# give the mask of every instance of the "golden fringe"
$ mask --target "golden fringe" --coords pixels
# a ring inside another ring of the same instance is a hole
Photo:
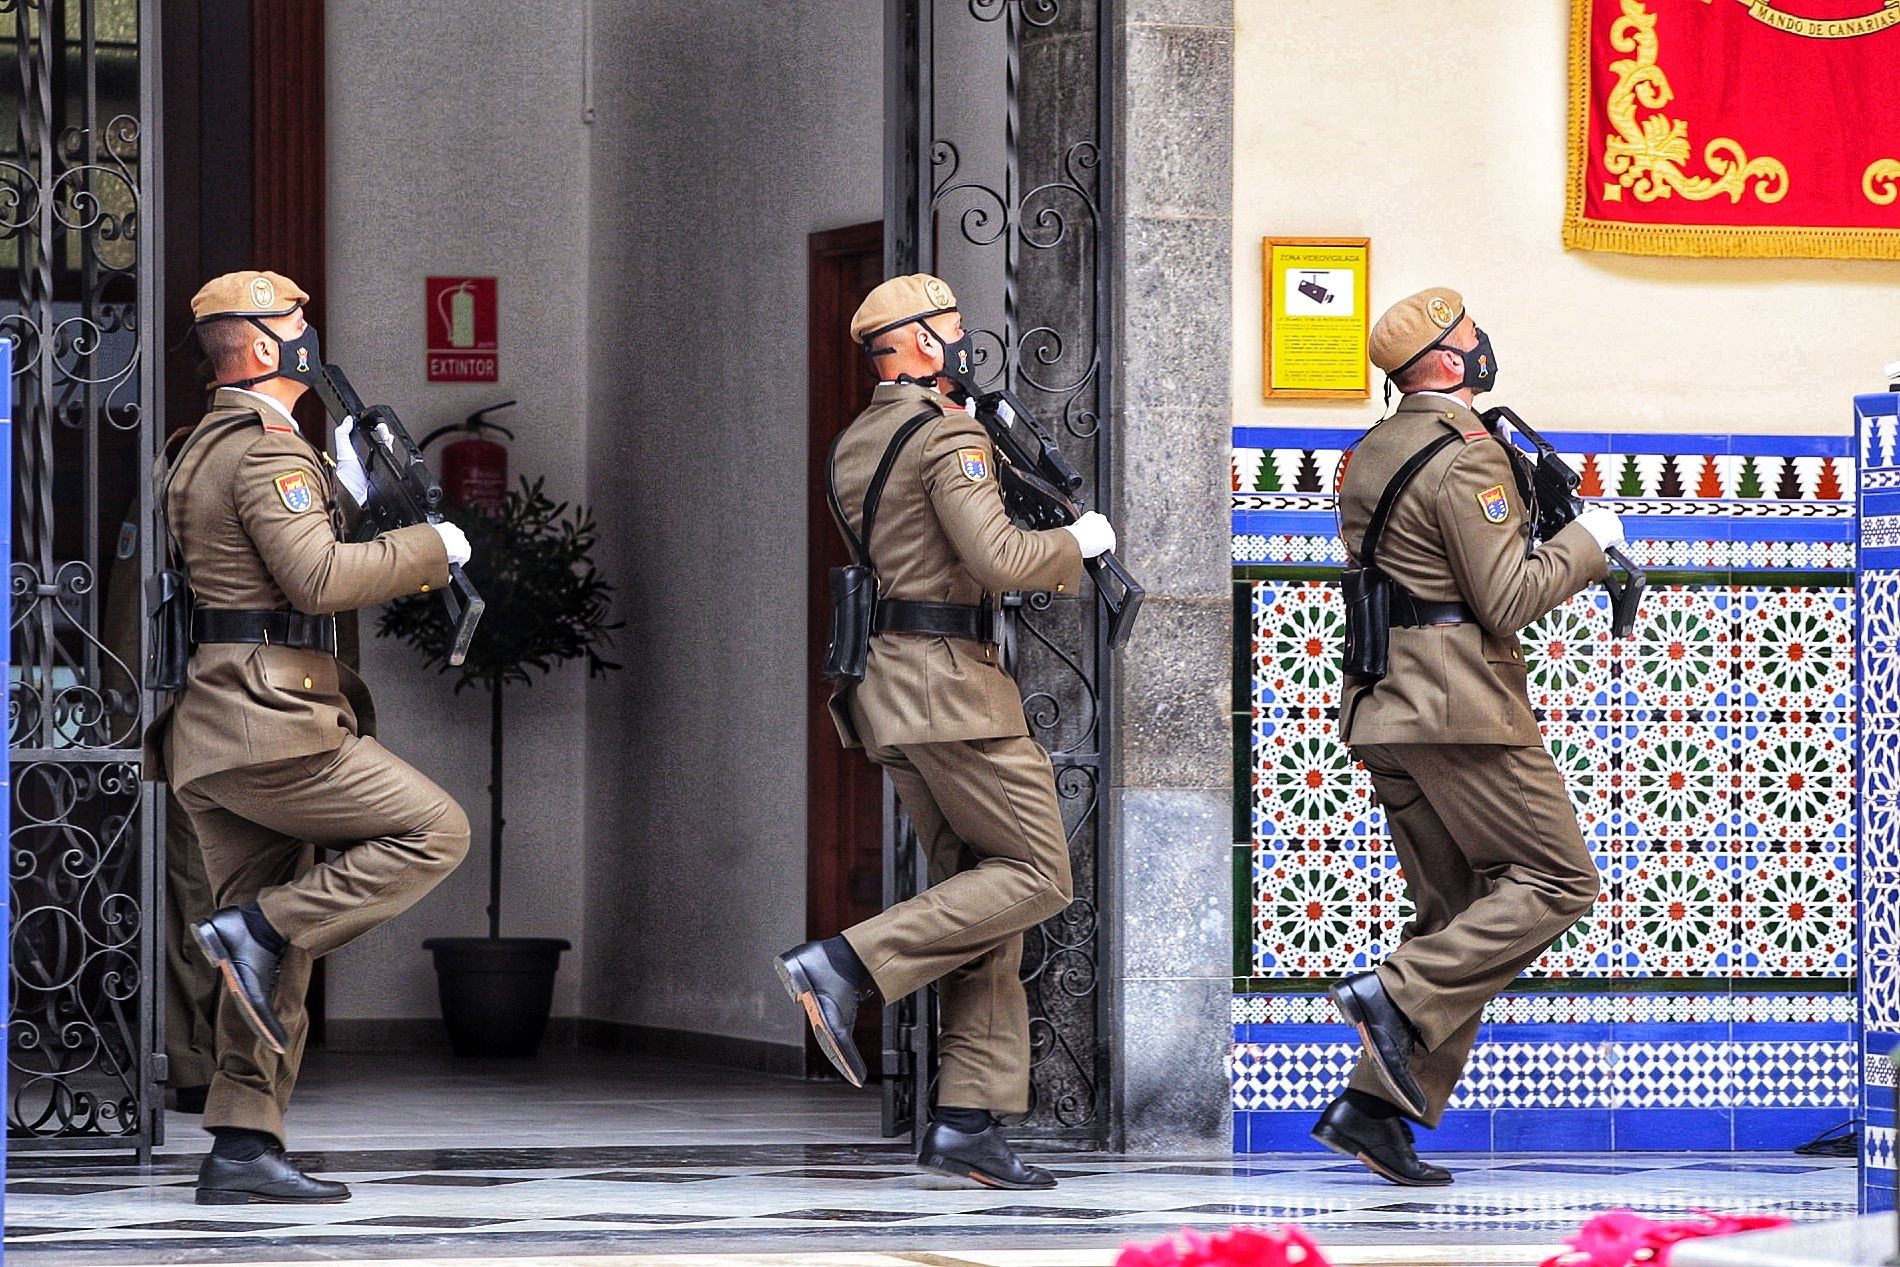
[[[1564,247],[1636,255],[1718,258],[1800,258],[1868,260],[1900,260],[1900,230],[1658,225],[1654,226],[1592,221],[1567,216],[1563,230]]]
[[[1715,258],[1813,258],[1900,261],[1900,230],[1835,228],[1650,225],[1587,220],[1584,212],[1589,163],[1590,93],[1590,24],[1595,0],[1572,0],[1571,44],[1569,61],[1571,118],[1566,199],[1562,236],[1565,248],[1639,255]]]

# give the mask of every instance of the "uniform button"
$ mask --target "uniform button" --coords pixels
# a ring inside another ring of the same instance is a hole
[[[430,585],[424,582],[420,587],[420,592],[427,593],[430,589]]]
[[[1056,592],[1060,593],[1065,592],[1066,587],[1064,583],[1059,583],[1056,587]]]
[[[313,688],[313,679],[307,675],[303,681],[303,685],[306,690]]]

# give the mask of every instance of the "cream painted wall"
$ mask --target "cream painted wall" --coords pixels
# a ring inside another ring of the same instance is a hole
[[[1497,395],[1541,427],[1687,431],[1843,431],[1853,393],[1881,388],[1880,368],[1900,357],[1900,262],[1670,259],[1565,251],[1560,243],[1566,157],[1568,5],[1559,0],[1436,0],[1362,0],[1296,7],[1281,0],[1236,0],[1236,118],[1234,296],[1234,421],[1236,425],[1367,425],[1380,415],[1377,373],[1371,402],[1268,402],[1261,397],[1261,238],[1269,234],[1366,236],[1372,240],[1372,313],[1429,284],[1458,287],[1497,345],[1501,385]]]
[[[582,120],[582,0],[527,7],[488,0],[457,5],[385,5],[372,0],[330,0],[325,9],[328,46],[329,296],[324,348],[369,401],[394,405],[416,438],[483,405],[517,397],[519,405],[499,418],[515,428],[511,472],[544,476],[557,499],[587,494],[585,349],[578,344],[586,301],[587,133]],[[375,692],[382,740],[460,800],[474,824],[474,847],[467,863],[413,909],[330,957],[328,1010],[334,1038],[350,1024],[436,1016],[436,980],[423,938],[484,933],[487,886],[487,698],[477,691],[451,696],[448,680],[420,670],[413,651],[372,636],[376,612],[362,615],[364,673]],[[579,1012],[586,866],[583,825],[585,670],[572,665],[508,697],[505,933],[565,937],[576,943],[557,980],[556,1016]],[[424,381],[423,278],[437,274],[498,276],[500,383],[431,384]]]

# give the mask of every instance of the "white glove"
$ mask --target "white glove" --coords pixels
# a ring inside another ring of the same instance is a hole
[[[464,532],[457,526],[445,520],[430,523],[430,527],[434,528],[441,537],[447,552],[449,562],[453,565],[462,565],[468,563],[472,556],[470,544]]]
[[[338,480],[350,494],[354,501],[360,506],[367,503],[368,483],[367,474],[351,442],[354,420],[350,418],[337,427],[335,433],[336,454],[335,469]]]
[[[1613,512],[1601,507],[1587,507],[1576,517],[1576,522],[1584,527],[1604,551],[1623,546],[1626,540],[1620,520]]]
[[[1116,548],[1116,535],[1110,522],[1100,513],[1091,511],[1084,514],[1073,524],[1065,525],[1065,529],[1075,537],[1084,559],[1092,559]]]

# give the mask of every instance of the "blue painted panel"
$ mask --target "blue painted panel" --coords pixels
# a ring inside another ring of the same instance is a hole
[[[1614,1148],[1618,1151],[1727,1151],[1733,1146],[1733,1111],[1725,1109],[1675,1109],[1671,1110],[1613,1110]]]
[[[1839,1126],[1853,1114],[1848,1107],[1828,1108],[1739,1108],[1735,1110],[1735,1148],[1739,1151],[1787,1151],[1811,1140],[1828,1130]]]
[[[1437,1127],[1430,1130],[1416,1128],[1418,1147],[1423,1152],[1486,1152],[1492,1149],[1493,1112],[1487,1110],[1458,1110],[1446,1112]]]
[[[1538,1153],[1588,1151],[1610,1151],[1614,1145],[1612,1111],[1606,1109],[1499,1109],[1493,1115],[1493,1147],[1500,1152],[1529,1152]]]

